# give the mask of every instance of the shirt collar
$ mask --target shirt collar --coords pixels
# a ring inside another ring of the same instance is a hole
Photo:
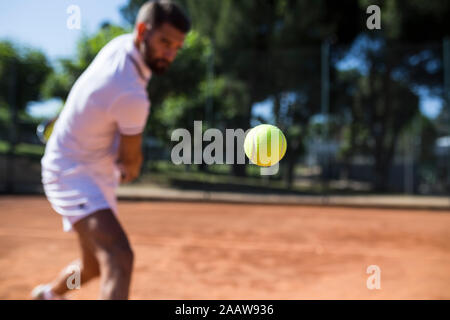
[[[144,80],[148,82],[150,80],[152,73],[150,69],[146,64],[141,54],[136,47],[133,40],[132,39],[129,43],[128,48],[127,47],[130,57],[137,68],[139,70],[137,70],[140,75],[143,79]]]

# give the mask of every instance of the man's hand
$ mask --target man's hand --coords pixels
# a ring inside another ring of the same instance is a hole
[[[121,183],[125,183],[130,182],[134,180],[139,176],[143,159],[142,152],[142,134],[141,134],[131,136],[121,135],[120,140],[119,149],[119,153],[118,166],[121,173]]]

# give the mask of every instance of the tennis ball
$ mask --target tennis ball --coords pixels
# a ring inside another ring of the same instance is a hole
[[[50,120],[46,120],[40,123],[37,128],[36,133],[38,137],[43,144],[47,143],[53,130],[56,119],[56,118]]]
[[[285,137],[281,130],[275,126],[266,124],[262,124],[255,127],[250,130],[247,135],[244,142],[244,149],[247,156],[254,164],[265,167],[274,165],[282,159],[286,152],[287,146],[287,142]]]
[[[47,126],[44,132],[44,136],[46,141],[48,141],[50,137],[51,133],[52,134],[55,122],[56,121],[51,121]]]

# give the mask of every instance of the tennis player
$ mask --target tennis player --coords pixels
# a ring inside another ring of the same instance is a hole
[[[115,191],[120,182],[131,182],[139,176],[142,160],[142,134],[150,109],[146,88],[152,74],[163,74],[175,58],[190,28],[190,21],[176,4],[168,0],[148,1],[140,8],[133,33],[119,36],[108,43],[98,54],[91,64],[75,83],[70,92],[64,108],[56,122],[42,161],[42,181],[47,198],[55,211],[62,216],[63,230],[77,232],[81,251],[81,259],[71,263],[50,283],[37,286],[32,293],[33,299],[62,299],[68,290],[67,280],[73,278],[73,264],[79,267],[82,284],[100,275],[100,299],[128,299],[133,263],[133,253],[126,234],[117,217],[117,202]]]

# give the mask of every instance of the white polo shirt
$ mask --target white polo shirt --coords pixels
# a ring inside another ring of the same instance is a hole
[[[133,43],[133,34],[126,34],[115,38],[102,49],[90,65],[75,83],[71,90],[65,105],[55,125],[51,136],[47,144],[44,157],[41,162],[44,169],[55,171],[62,171],[73,167],[78,164],[86,165],[103,174],[111,174],[117,157],[120,134],[129,135],[139,134],[143,131],[150,109],[150,102],[147,95],[146,86],[151,76],[151,72]]]

